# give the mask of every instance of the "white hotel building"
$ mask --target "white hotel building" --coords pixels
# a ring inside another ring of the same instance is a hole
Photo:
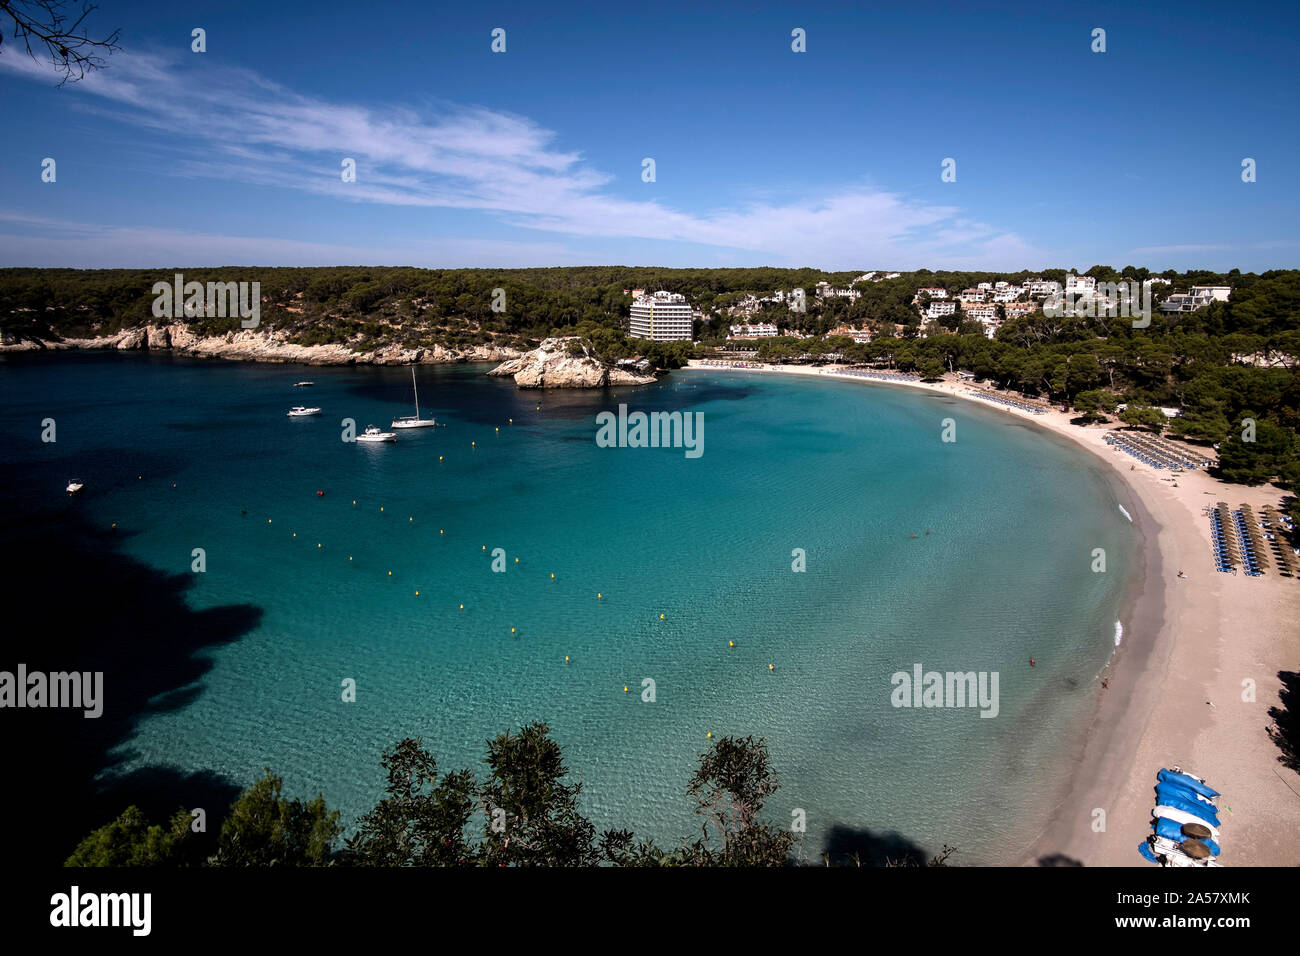
[[[629,336],[656,341],[691,341],[693,337],[693,311],[683,295],[670,293],[666,291],[659,291],[651,295],[644,295],[635,299],[631,308]]]

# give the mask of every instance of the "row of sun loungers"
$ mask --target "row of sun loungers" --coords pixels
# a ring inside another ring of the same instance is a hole
[[[1260,536],[1259,550],[1271,551],[1277,566],[1278,574],[1284,577],[1300,579],[1300,561],[1284,536],[1284,531],[1293,531],[1293,525],[1287,517],[1280,517],[1272,505],[1262,507],[1262,516],[1258,521],[1257,532]],[[1246,519],[1248,528],[1256,521],[1248,505],[1242,505],[1242,511]]]
[[[1232,527],[1227,518],[1228,512],[1226,505],[1221,504],[1218,508],[1209,509],[1212,544],[1217,571],[1235,574],[1240,560]]]
[[[1270,554],[1277,565],[1277,573],[1284,578],[1300,579],[1300,561],[1282,533],[1288,519],[1280,518],[1272,506],[1265,506],[1263,521],[1257,519],[1250,505],[1244,504],[1234,511],[1227,503],[1220,502],[1216,507],[1204,509],[1211,523],[1211,537],[1217,571],[1236,574],[1239,565],[1247,576],[1258,577],[1268,571]]]
[[[706,366],[724,368],[755,369],[762,370],[765,366],[761,363],[738,361],[703,360],[702,364]]]
[[[1249,576],[1255,577],[1262,575],[1264,564],[1254,541],[1248,529],[1242,511],[1238,510],[1232,514],[1234,524],[1240,544],[1245,573]],[[1258,536],[1258,528],[1256,527],[1254,536]],[[1221,503],[1221,508],[1227,507]]]
[[[1197,470],[1212,465],[1212,460],[1161,438],[1130,432],[1110,431],[1105,436],[1105,441],[1120,450],[1157,469]]]
[[[918,375],[908,374],[889,371],[861,369],[842,369],[835,372],[839,374],[884,381],[909,382],[918,382],[922,378]]]
[[[987,401],[1039,415],[1043,414],[1048,410],[1044,407],[1027,402],[1010,398],[994,393],[973,389],[967,389],[969,394]]]

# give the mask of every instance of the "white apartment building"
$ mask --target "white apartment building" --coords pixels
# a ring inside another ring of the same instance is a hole
[[[994,284],[995,290],[1004,290],[1010,287],[1010,283],[1006,281],[999,281]]]
[[[993,291],[993,287],[992,283],[986,282],[981,282],[983,283],[978,283],[977,288],[982,291],[989,292]]]
[[[1061,287],[1060,283],[1054,280],[1047,280],[1040,278],[1026,280],[1023,287],[1026,292],[1033,296],[1042,298],[1055,295],[1061,292]]]
[[[918,289],[916,295],[918,298],[922,295],[927,295],[932,299],[947,299],[948,295],[947,290],[943,288],[928,287]]]
[[[1038,308],[1037,304],[1032,302],[1018,303],[1012,303],[1006,304],[1005,309],[1008,318],[1030,314]]]
[[[1096,282],[1095,278],[1087,276],[1082,276],[1071,274],[1066,277],[1066,293],[1077,296],[1082,295],[1090,295],[1095,293],[1096,286]]]
[[[957,303],[949,301],[933,301],[928,304],[926,312],[927,317],[932,318],[936,318],[953,314],[957,308]]]
[[[965,310],[964,314],[966,318],[974,319],[983,322],[998,321],[998,315],[997,306],[991,305],[975,305]]]
[[[1013,302],[1018,298],[1021,293],[1021,289],[1017,287],[1007,287],[994,293],[992,301],[996,303],[1008,303]]]
[[[1227,303],[1232,287],[1206,286],[1193,286],[1190,294],[1171,294],[1161,305],[1161,310],[1168,312],[1190,312],[1206,307],[1216,301]]]
[[[981,303],[985,301],[985,292],[975,288],[969,288],[964,290],[960,294],[960,300],[964,303],[978,302]]]
[[[730,338],[752,338],[775,337],[779,334],[776,324],[766,323],[730,326]]]
[[[642,296],[636,299],[631,308],[629,336],[657,341],[689,341],[693,339],[692,310],[683,295],[660,291],[650,296]]]

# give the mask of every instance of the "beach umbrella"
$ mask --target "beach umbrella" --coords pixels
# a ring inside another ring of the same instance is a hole
[[[1182,826],[1181,830],[1184,835],[1198,841],[1212,836],[1210,829],[1204,825],[1193,823],[1187,823]]]
[[[1194,859],[1200,860],[1210,858],[1211,852],[1207,846],[1198,840],[1192,839],[1184,841],[1181,845],[1182,851],[1188,856]]]

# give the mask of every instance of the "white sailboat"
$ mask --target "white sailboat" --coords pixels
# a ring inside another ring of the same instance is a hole
[[[414,365],[411,366],[415,408],[415,415],[396,418],[391,422],[391,427],[399,429],[405,429],[435,427],[444,427],[433,418],[427,419],[420,418],[418,399],[418,388],[416,381]]]
[[[322,409],[318,407],[312,407],[294,406],[287,414],[288,417],[309,417],[321,414]]]

